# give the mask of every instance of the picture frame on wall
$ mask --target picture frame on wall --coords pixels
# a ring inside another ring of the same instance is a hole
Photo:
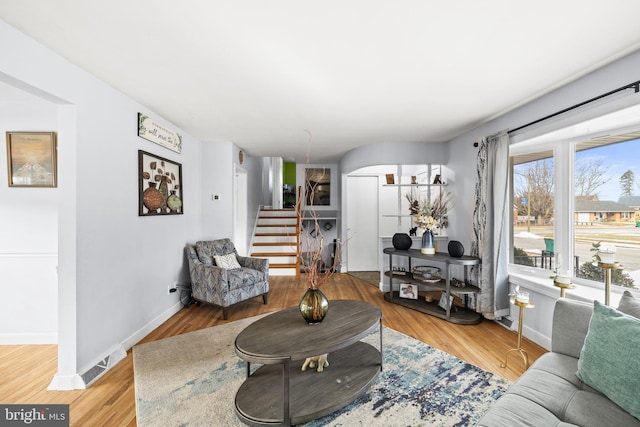
[[[45,187],[53,188],[57,187],[57,141],[55,132],[12,132],[6,131],[8,183],[9,187]]]
[[[138,165],[139,203],[138,216],[176,215],[184,214],[182,179],[182,164],[173,161],[142,150],[138,150]]]
[[[317,168],[305,168],[305,177],[306,187],[305,185],[306,203],[307,206],[330,206],[331,202],[331,169],[321,167]]]

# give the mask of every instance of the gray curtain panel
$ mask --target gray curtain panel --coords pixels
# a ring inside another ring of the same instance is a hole
[[[475,191],[475,204],[473,218],[473,230],[471,255],[481,258],[481,265],[473,269],[472,274],[481,291],[475,300],[475,310],[488,319],[500,318],[509,314],[509,288],[507,268],[508,262],[508,254],[507,250],[509,227],[509,186],[508,182],[509,168],[509,134],[505,131],[480,140],[477,161],[477,173]]]

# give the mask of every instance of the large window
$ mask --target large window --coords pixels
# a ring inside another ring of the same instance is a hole
[[[511,149],[513,211],[511,230],[511,270],[526,271],[539,277],[550,277],[555,269],[572,277],[574,283],[601,287],[604,280],[604,270],[597,265],[597,249],[612,248],[616,253],[615,258],[622,268],[613,271],[612,280],[614,285],[633,288],[640,284],[640,132],[631,132],[627,122],[623,132],[611,133],[604,136],[594,136],[593,128],[583,125],[573,126],[570,131],[563,130],[527,140],[517,141]],[[635,129],[640,129],[640,120],[636,119]]]
[[[604,283],[604,271],[595,264],[596,249],[611,248],[616,252],[615,259],[625,268],[612,271],[612,283],[624,287],[634,287],[640,270],[640,140],[632,134],[602,140],[577,143],[575,147],[575,202],[574,207],[573,246],[576,262],[576,277]]]

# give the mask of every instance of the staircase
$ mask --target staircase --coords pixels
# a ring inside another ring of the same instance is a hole
[[[298,213],[293,209],[281,209],[261,208],[251,249],[251,256],[269,259],[269,276],[296,276],[300,274],[298,251],[300,231]]]

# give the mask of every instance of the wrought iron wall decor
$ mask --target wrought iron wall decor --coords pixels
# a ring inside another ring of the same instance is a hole
[[[182,168],[181,164],[159,156],[146,152],[142,150],[138,150],[139,188],[139,216],[166,215],[184,214],[182,182]]]

